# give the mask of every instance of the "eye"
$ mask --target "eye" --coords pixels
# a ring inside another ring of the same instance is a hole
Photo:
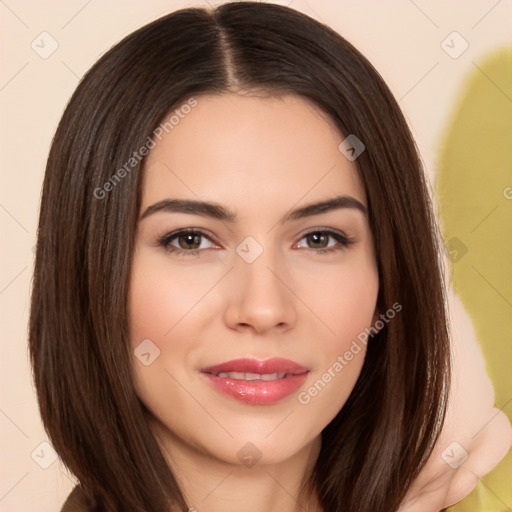
[[[194,255],[198,255],[200,251],[206,248],[202,243],[202,238],[212,242],[210,237],[201,231],[194,229],[185,229],[179,231],[167,234],[158,241],[158,245],[164,248],[168,251],[172,253],[180,254],[189,256]],[[177,245],[172,245],[175,240]]]
[[[354,240],[340,232],[334,231],[330,229],[316,229],[305,234],[301,239],[302,240],[306,239],[307,243],[313,245],[313,247],[307,247],[307,249],[319,254],[323,254],[345,249],[350,245],[354,243]],[[329,239],[335,240],[335,243],[329,245]]]
[[[202,242],[206,240],[213,244],[212,238],[200,230],[188,228],[167,234],[158,241],[158,245],[162,247],[169,252],[181,255],[190,256],[199,255],[202,250],[207,249]],[[305,240],[310,247],[306,247],[306,249],[316,254],[325,254],[344,249],[355,242],[354,240],[340,232],[334,231],[330,229],[317,229],[307,233],[298,241]],[[334,240],[334,244],[329,242]]]

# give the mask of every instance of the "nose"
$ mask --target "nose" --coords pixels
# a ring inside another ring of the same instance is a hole
[[[230,275],[229,283],[225,284],[231,288],[227,295],[228,301],[225,312],[225,322],[230,328],[242,331],[252,330],[259,335],[275,329],[284,331],[294,327],[297,319],[296,303],[297,299],[293,292],[292,278],[272,255],[270,250],[266,250],[252,263],[245,262],[241,257],[236,256],[234,268]]]

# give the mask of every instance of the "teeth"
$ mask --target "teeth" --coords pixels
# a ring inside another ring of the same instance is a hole
[[[267,381],[276,380],[284,378],[286,374],[284,373],[261,374],[246,372],[247,373],[240,372],[223,372],[215,375],[219,376],[218,377],[235,379],[238,380],[246,380],[250,381],[255,380],[260,380]]]
[[[219,374],[217,375],[224,378],[230,377],[228,378],[230,378],[243,380],[245,377],[245,373],[241,372],[232,372],[226,373],[228,372],[224,372]]]
[[[272,380],[281,379],[285,377],[285,373],[274,373],[272,374],[264,374],[260,375],[261,380],[267,381]]]

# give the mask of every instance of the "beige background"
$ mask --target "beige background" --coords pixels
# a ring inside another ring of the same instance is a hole
[[[48,512],[57,510],[74,483],[57,461],[44,470],[41,466],[52,462],[50,449],[39,444],[47,440],[39,418],[28,364],[26,340],[30,286],[41,184],[48,150],[56,125],[68,100],[80,78],[102,53],[128,33],[160,16],[184,6],[207,5],[207,2],[94,0],[48,1],[0,0],[0,107],[1,111],[0,234],[2,245],[0,265],[0,327],[1,331],[0,374],[0,511],[13,512],[29,511]],[[288,0],[280,2],[309,14],[334,28],[364,53],[381,73],[407,116],[432,179],[444,129],[453,111],[462,85],[478,62],[493,51],[511,44],[512,0],[434,1],[419,0],[367,1],[343,0]],[[442,49],[441,42],[455,30],[470,44],[467,50],[455,60]],[[45,60],[30,47],[44,30],[59,43],[57,50]]]

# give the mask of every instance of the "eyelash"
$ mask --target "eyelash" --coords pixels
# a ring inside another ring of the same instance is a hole
[[[185,229],[170,233],[164,236],[158,241],[158,245],[162,247],[167,251],[178,255],[191,256],[198,255],[203,249],[198,249],[184,250],[170,245],[173,240],[181,236],[192,235],[199,235],[214,243],[210,236],[198,229]],[[307,250],[319,254],[333,253],[334,252],[345,249],[349,246],[354,243],[354,239],[336,231],[329,229],[315,229],[304,234],[300,239],[301,240],[306,237],[313,234],[325,234],[335,239],[339,244],[326,249],[315,249],[307,248]]]

